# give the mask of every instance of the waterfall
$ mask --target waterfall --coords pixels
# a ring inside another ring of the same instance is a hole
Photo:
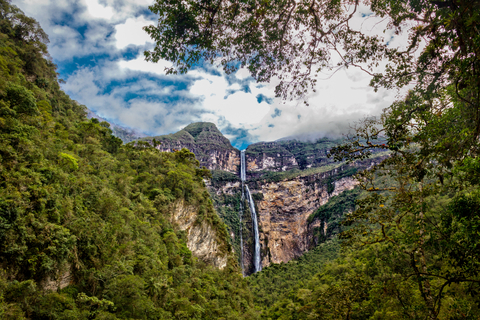
[[[246,171],[245,150],[241,150],[241,173],[240,173],[242,184],[242,204],[245,199],[245,195],[248,202],[251,213],[254,232],[254,242],[255,248],[253,260],[254,264],[254,272],[257,272],[261,270],[260,247],[258,225],[257,219],[254,202],[248,187],[245,183],[246,179]],[[243,248],[242,250],[242,272],[243,270]],[[241,243],[243,243],[242,235],[241,237]],[[240,216],[240,221],[242,221],[241,218]],[[243,212],[243,206],[242,209]]]
[[[249,190],[248,185],[245,185],[245,189],[252,217],[252,221],[254,229],[254,239],[255,247],[254,258],[254,262],[255,272],[261,271],[260,250],[259,235],[257,218],[254,203]]]
[[[240,173],[242,184],[245,182],[246,178],[246,167],[245,162],[245,150],[242,150],[241,153],[241,173]]]
[[[240,235],[240,250],[241,256],[240,265],[241,263],[242,276],[244,276],[244,266],[243,243],[243,233],[242,224],[243,226],[242,218],[244,209],[243,208],[244,197],[243,188],[243,180],[242,182],[242,195],[240,205],[239,219],[240,223],[239,233]]]

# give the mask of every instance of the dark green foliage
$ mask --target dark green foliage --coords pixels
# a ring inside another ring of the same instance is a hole
[[[341,223],[346,213],[354,211],[357,199],[361,192],[359,188],[345,191],[338,195],[333,197],[324,205],[317,209],[314,213],[309,216],[307,221],[310,224],[317,220],[320,221],[320,227],[316,229],[314,234],[318,237],[318,242],[321,243],[327,239],[331,239],[336,234],[342,231]],[[325,225],[327,225],[326,233],[324,230]]]
[[[445,259],[448,259],[457,269],[458,277],[462,277],[476,276],[480,271],[480,262],[478,258],[480,255],[480,218],[479,214],[480,210],[480,189],[473,192],[460,194],[453,198],[446,211],[442,216],[442,233],[449,235],[449,239],[442,240],[440,245],[444,246],[446,250],[443,252]]]
[[[264,308],[268,308],[278,301],[280,301],[293,292],[303,287],[308,280],[316,274],[323,270],[324,266],[327,262],[335,259],[338,254],[340,248],[338,241],[335,240],[319,245],[299,258],[292,260],[287,263],[273,264],[263,269],[262,272],[256,273],[248,277],[249,284],[255,296],[256,304]]]
[[[4,100],[10,102],[10,107],[15,111],[20,114],[25,113],[23,114],[35,115],[38,111],[36,104],[35,98],[32,92],[23,86],[12,83],[8,83],[5,91],[6,93]]]
[[[252,193],[251,195],[253,200],[256,201],[262,201],[264,198],[263,193],[259,192],[260,193]]]
[[[199,122],[195,123],[192,123],[184,128],[183,130],[184,130],[189,133],[194,139],[198,139],[201,134],[205,134],[205,132],[213,132],[217,134],[219,133],[217,128],[216,128],[215,124],[206,122]]]
[[[233,234],[233,237],[230,237],[234,250],[237,256],[237,260],[240,262],[241,257],[240,238],[240,224],[241,204],[241,191],[240,188],[237,192],[232,195],[223,193],[219,195],[217,194],[210,194],[214,202],[216,210],[218,214],[222,220],[227,226],[230,234]]]
[[[240,181],[240,179],[237,175],[230,172],[219,170],[212,170],[212,174],[211,183],[213,187],[218,187],[225,184],[227,182],[235,182]]]
[[[210,177],[210,171],[200,168],[194,154],[185,149],[164,153],[143,142],[122,145],[121,140],[113,136],[108,123],[85,119],[85,107],[77,104],[60,90],[54,65],[46,58],[46,36],[35,21],[4,0],[0,1],[0,319],[228,319],[257,318],[252,297],[231,256],[227,229],[215,212],[203,180]],[[229,262],[224,270],[219,270],[195,258],[187,247],[187,235],[172,222],[173,207],[183,205],[198,211],[196,224],[205,223],[216,233],[219,254],[228,256]]]
[[[0,239],[2,239],[5,235],[6,231],[11,228],[12,228],[18,217],[18,210],[13,201],[7,201],[3,199],[0,199]]]
[[[326,182],[327,189],[327,193],[330,195],[335,189],[335,186],[333,180],[332,182],[332,178],[328,178]]]

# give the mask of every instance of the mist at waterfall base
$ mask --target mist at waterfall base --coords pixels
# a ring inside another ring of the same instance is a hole
[[[253,259],[254,267],[254,272],[261,271],[260,246],[258,226],[257,216],[256,214],[254,202],[249,189],[245,182],[246,182],[246,171],[245,150],[241,150],[241,170],[240,175],[242,183],[242,203],[240,215],[240,232],[241,254],[241,258],[242,274],[244,273],[243,252],[243,241],[241,225],[242,224],[243,206],[243,202],[245,198],[247,199],[251,213],[253,226],[254,236],[254,245],[255,247]]]

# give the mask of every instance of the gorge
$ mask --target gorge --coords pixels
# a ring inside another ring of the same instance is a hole
[[[315,141],[287,139],[251,144],[245,151],[236,150],[212,123],[194,123],[171,135],[138,139],[142,135],[90,115],[86,107],[71,99],[61,88],[60,73],[47,51],[48,38],[37,21],[28,17],[9,0],[0,0],[0,319],[140,319],[147,320],[220,319],[277,320],[339,319],[423,319],[442,320],[477,319],[480,312],[480,126],[478,102],[478,32],[480,5],[479,1],[375,2],[369,7],[383,17],[390,15],[389,25],[398,32],[404,17],[414,22],[412,32],[427,42],[423,54],[412,60],[392,53],[407,64],[390,69],[394,78],[384,78],[388,87],[397,75],[411,77],[400,82],[426,84],[424,75],[434,70],[437,96],[413,87],[407,96],[385,109],[380,119],[366,118],[345,141],[322,138]],[[190,37],[196,21],[207,20],[197,6],[182,7],[159,0],[158,5],[168,4],[180,29],[170,29],[177,35]],[[241,16],[258,18],[275,10],[263,10],[271,5],[286,5],[270,2],[255,8],[244,6]],[[329,1],[316,4],[340,13],[347,2]],[[330,14],[308,4],[296,13]],[[357,48],[363,56],[379,51],[360,44]],[[410,66],[420,66],[419,75],[410,74]],[[231,17],[215,9],[211,16]],[[249,22],[244,25],[257,30],[263,26]],[[339,160],[350,159],[351,163],[333,162],[329,154]],[[164,14],[164,6],[150,8]],[[235,13],[239,6],[226,6]]]
[[[201,165],[211,170],[213,178],[206,184],[214,201],[216,210],[228,227],[232,245],[244,275],[252,274],[273,263],[287,262],[302,255],[339,231],[338,220],[343,213],[327,218],[315,214],[318,209],[332,198],[354,189],[357,183],[352,177],[357,171],[369,167],[386,156],[380,153],[370,159],[349,164],[333,162],[328,156],[328,150],[341,141],[325,138],[314,141],[283,140],[272,142],[261,142],[248,146],[246,150],[236,150],[212,123],[192,123],[177,133],[154,137],[159,144],[157,148],[165,153],[187,148],[195,154]],[[153,141],[153,138],[144,138],[143,141]],[[344,197],[353,197],[353,192]],[[353,210],[350,206],[346,210]]]

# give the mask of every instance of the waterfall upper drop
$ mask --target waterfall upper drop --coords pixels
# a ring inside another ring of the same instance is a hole
[[[246,178],[246,173],[245,150],[242,150],[241,153],[241,173],[240,171],[241,179],[242,183],[245,182]]]
[[[251,213],[254,235],[254,245],[255,247],[253,259],[254,267],[254,272],[261,271],[260,246],[260,245],[257,216],[256,214],[254,202],[248,187],[245,183],[246,179],[246,167],[245,154],[245,150],[241,150],[241,173],[240,173],[242,184],[242,201],[245,197],[247,199]],[[242,266],[243,264],[243,254],[242,256]]]

